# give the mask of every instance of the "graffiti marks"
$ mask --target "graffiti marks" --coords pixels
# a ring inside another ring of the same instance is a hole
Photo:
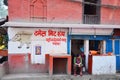
[[[28,49],[30,47],[30,43],[31,41],[30,40],[32,33],[24,31],[23,31],[16,33],[15,36],[10,40],[15,42],[18,41],[20,42],[20,46],[19,44],[18,48],[23,48],[21,47],[25,44],[28,46],[26,48]]]

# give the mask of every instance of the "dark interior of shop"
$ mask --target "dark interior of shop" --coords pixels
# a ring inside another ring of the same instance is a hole
[[[78,55],[76,54],[80,54],[81,52],[80,48],[83,47],[84,47],[84,40],[74,39],[72,39],[71,42],[71,50],[72,62],[72,70],[71,70],[73,75],[74,72],[73,67],[74,61],[74,57]],[[77,75],[79,73],[79,69],[78,68]]]
[[[102,40],[91,40],[89,41],[89,51],[96,51],[97,53],[95,53],[95,54],[102,54],[103,53],[103,41]],[[94,54],[94,53],[93,53]]]
[[[89,50],[94,50],[98,51],[99,49],[100,40],[90,40],[89,43]]]
[[[73,39],[71,41],[72,70],[71,71],[72,71],[72,75],[74,73],[74,70],[73,70],[74,58],[77,54],[81,53],[80,47],[82,46],[82,47],[84,47],[84,40],[80,40],[80,39]],[[100,47],[100,43],[103,42],[101,40],[89,40],[89,50],[99,51],[101,47]],[[84,64],[85,64],[85,60],[84,60]],[[78,72],[79,72],[79,69]],[[85,73],[87,73],[85,72]],[[84,52],[83,53],[84,53]],[[85,54],[84,54],[85,55]]]

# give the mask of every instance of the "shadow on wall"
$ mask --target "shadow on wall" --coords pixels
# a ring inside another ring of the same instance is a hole
[[[5,75],[9,73],[8,62],[6,61],[1,64],[0,65],[0,80],[1,80],[1,78]]]
[[[0,64],[1,64],[6,61],[8,60],[8,56],[3,56],[1,57],[0,58]]]

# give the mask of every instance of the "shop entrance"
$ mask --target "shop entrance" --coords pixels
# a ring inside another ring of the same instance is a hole
[[[104,53],[103,49],[104,51],[103,46],[104,48],[103,43],[103,41],[101,40],[89,40],[89,51],[92,51],[90,50],[98,52],[95,54],[103,54]]]
[[[72,66],[71,68],[72,70],[71,69],[73,75],[74,72],[74,68],[73,70],[74,64],[74,57],[78,55],[79,54],[84,54],[84,40],[76,39],[72,39],[71,42],[71,49],[72,63],[71,67]],[[83,63],[84,65],[82,66],[85,66],[85,57]],[[77,71],[78,75],[79,73],[79,68]]]
[[[87,74],[85,73],[89,74],[88,73],[87,65],[89,68],[88,64],[89,65],[86,60],[89,60],[85,58],[88,58],[87,54],[88,56],[89,54],[90,53],[86,54],[85,51],[87,46],[89,50],[88,52],[93,51],[91,50],[98,52],[95,54],[103,54],[104,52],[105,47],[104,44],[103,40],[89,40],[89,44],[87,45],[85,45],[85,41],[81,39],[71,39],[71,50],[72,62],[72,66],[71,64],[72,68],[71,66],[72,70],[71,69],[73,75],[74,73],[74,57],[81,53],[83,53],[85,57],[84,58],[83,62],[84,66],[83,70],[83,74]],[[79,75],[79,71],[78,69],[78,73]]]

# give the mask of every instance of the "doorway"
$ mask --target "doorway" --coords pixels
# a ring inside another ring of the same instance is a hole
[[[117,72],[119,72],[120,74],[120,40],[115,40],[115,44],[114,49],[115,47],[114,51],[115,49],[116,61],[116,68]]]
[[[71,51],[72,61],[71,59],[72,63],[71,67],[72,66],[71,68],[72,70],[71,71],[73,75],[74,71],[73,68],[74,64],[73,66],[74,62],[74,57],[78,55],[79,54],[84,53],[84,49],[82,50],[81,51],[81,47],[84,47],[84,40],[80,39],[72,39],[71,42]],[[85,58],[83,63],[84,65],[85,67]],[[79,71],[78,69],[78,71],[77,74]]]
[[[84,49],[83,48],[83,52],[85,56],[84,64],[85,68],[85,70],[83,70],[83,74],[88,74],[88,56],[86,55],[89,55],[90,50],[95,50],[95,51],[100,53],[98,54],[103,54],[105,49],[104,42],[104,40],[87,40],[89,41],[87,45],[86,44],[85,40],[83,39],[71,39],[71,54],[72,58],[71,62],[72,60],[71,71],[73,75],[74,72],[73,67],[74,61],[74,57],[78,55],[77,54],[81,53],[81,50],[80,49],[82,45]],[[87,48],[88,46],[88,53],[86,53]]]

